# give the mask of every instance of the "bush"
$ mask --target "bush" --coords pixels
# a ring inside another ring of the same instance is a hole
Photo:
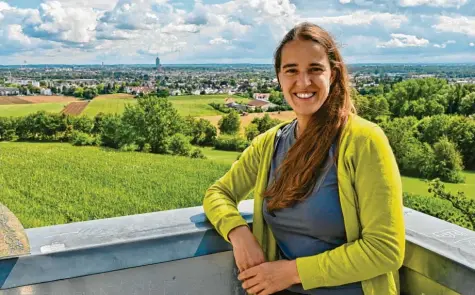
[[[255,137],[259,135],[260,133],[258,129],[258,126],[254,123],[250,123],[245,129],[245,133],[247,140],[252,141]]]
[[[457,209],[453,207],[450,201],[440,199],[435,197],[429,196],[424,196],[407,193],[404,193],[404,206],[446,221],[472,230],[474,229],[469,219]]]
[[[217,128],[209,121],[201,118],[197,120],[192,117],[185,118],[184,134],[191,137],[191,142],[193,145],[208,146],[212,146],[215,139],[217,135]]]
[[[224,116],[219,120],[218,125],[221,132],[221,133],[226,134],[236,134],[239,132],[240,128],[241,121],[240,120],[240,116],[237,112],[233,110],[229,114]]]
[[[100,143],[99,137],[79,131],[73,131],[71,135],[70,141],[72,145],[77,146],[90,146],[99,145]]]
[[[232,151],[236,151],[241,152],[245,150],[250,144],[251,143],[247,140],[241,137],[235,136],[236,137],[230,136],[220,136],[215,140],[214,144],[214,148],[219,150]]]
[[[44,111],[37,112],[18,119],[16,131],[20,140],[31,141],[53,141],[62,140],[64,136],[64,133],[67,129],[67,115],[62,114],[48,113]]]
[[[168,147],[169,153],[173,155],[188,156],[189,156],[192,148],[192,146],[190,143],[190,139],[184,135],[179,133],[174,135],[169,138]]]
[[[122,126],[121,121],[121,117],[116,114],[106,114],[101,117],[100,135],[101,143],[104,146],[113,148],[118,149],[121,145],[121,135],[120,131]]]
[[[277,119],[273,119],[268,115],[270,114],[266,114],[261,118],[257,117],[253,119],[251,123],[252,123],[256,125],[259,132],[261,134],[265,132],[275,126],[281,123],[282,123],[282,121]]]
[[[464,178],[462,174],[463,168],[462,158],[459,151],[456,149],[455,145],[451,142],[445,137],[442,137],[434,146],[434,154],[435,156],[433,165],[434,169],[434,176],[433,178],[437,177],[446,182],[457,183],[464,182]]]
[[[213,103],[209,103],[210,106],[214,108],[214,109],[226,114],[230,113],[232,109],[225,106],[221,104],[212,102]]]
[[[68,122],[72,125],[74,130],[79,131],[85,133],[91,133],[94,127],[94,120],[86,116],[76,117],[70,116],[72,117],[68,117]]]
[[[16,130],[17,120],[13,118],[1,117],[0,118],[0,141],[11,141],[15,139],[16,135]]]
[[[195,148],[191,153],[190,157],[192,158],[205,159],[206,159],[206,157],[203,153],[201,149],[197,148]]]

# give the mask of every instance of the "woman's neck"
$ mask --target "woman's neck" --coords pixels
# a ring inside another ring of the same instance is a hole
[[[308,123],[309,122],[311,117],[309,116],[297,116],[296,136],[297,139],[302,135],[306,128]]]

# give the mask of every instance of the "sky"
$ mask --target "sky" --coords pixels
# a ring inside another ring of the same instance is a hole
[[[475,0],[230,0],[5,0],[0,0],[0,65],[27,64],[140,64],[153,64],[158,55],[162,64],[217,63],[258,63],[271,64],[275,48],[287,31],[300,22],[309,21],[321,26],[332,34],[338,43],[344,59],[348,63],[475,63]]]

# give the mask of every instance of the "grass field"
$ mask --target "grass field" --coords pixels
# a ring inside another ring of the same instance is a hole
[[[132,95],[126,94],[111,94],[107,95],[101,95],[94,98],[83,111],[82,114],[91,117],[97,116],[96,115],[101,112],[104,113],[112,113],[121,114],[124,110],[126,104],[135,104],[136,102]]]
[[[269,116],[273,119],[278,119],[282,121],[287,121],[296,118],[295,112],[291,111],[283,111],[279,114],[278,112],[262,113],[251,113],[246,116],[241,116],[241,134],[245,134],[245,127],[246,127],[251,123],[253,119],[257,117],[262,118],[265,114],[269,114]],[[209,121],[215,126],[218,128],[218,123],[221,118],[222,118],[223,114],[219,115],[213,116],[201,116],[199,117]]]
[[[224,98],[231,97],[235,98],[236,102],[242,101],[245,102],[250,100],[241,97],[223,94],[218,95],[202,95],[180,96],[170,96],[169,99],[177,110],[181,116],[191,116],[195,117],[200,116],[211,116],[222,115],[222,113],[209,106],[209,103],[215,102],[216,103],[224,103]]]
[[[0,117],[19,117],[23,116],[40,111],[45,111],[49,112],[58,113],[67,105],[70,103],[68,102],[58,102],[54,103],[49,103],[27,104],[18,104],[4,105],[0,105]]]
[[[205,190],[228,169],[230,165],[216,161],[140,153],[120,152],[94,147],[75,147],[68,144],[48,143],[0,143],[0,188],[1,202],[11,209],[27,228],[104,218],[201,205]]]
[[[62,143],[28,143],[0,142],[0,191],[1,201],[15,213],[27,228],[127,215],[201,205],[204,192],[211,184],[225,173],[236,159],[239,153],[214,150],[210,148],[204,148],[203,153],[209,158],[205,160],[131,152],[120,152],[113,150],[95,147],[76,147]],[[467,184],[446,184],[450,191],[465,191],[469,197],[474,197],[475,172],[465,172]],[[403,191],[427,195],[427,184],[418,179],[403,177]]]

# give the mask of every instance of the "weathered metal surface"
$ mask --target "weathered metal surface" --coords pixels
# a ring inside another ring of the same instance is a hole
[[[237,272],[234,266],[232,253],[228,251],[216,254],[157,264],[77,278],[69,279],[47,283],[27,286],[6,290],[0,290],[0,295],[156,295],[244,295],[245,293],[237,279]]]
[[[155,294],[240,294],[230,245],[221,238],[207,221],[201,207],[182,209],[26,230],[31,244],[31,255],[0,261],[0,295],[26,294],[31,295],[47,294],[76,295],[134,294],[138,295]],[[449,223],[406,208],[405,213],[407,245],[404,266],[401,270],[401,289],[404,295],[421,295],[454,294],[475,295],[475,233]],[[252,222],[253,200],[242,202],[239,209],[248,222]]]
[[[0,203],[0,259],[4,259],[29,254],[30,250],[28,239],[25,231],[22,225],[18,219],[7,207]]]

